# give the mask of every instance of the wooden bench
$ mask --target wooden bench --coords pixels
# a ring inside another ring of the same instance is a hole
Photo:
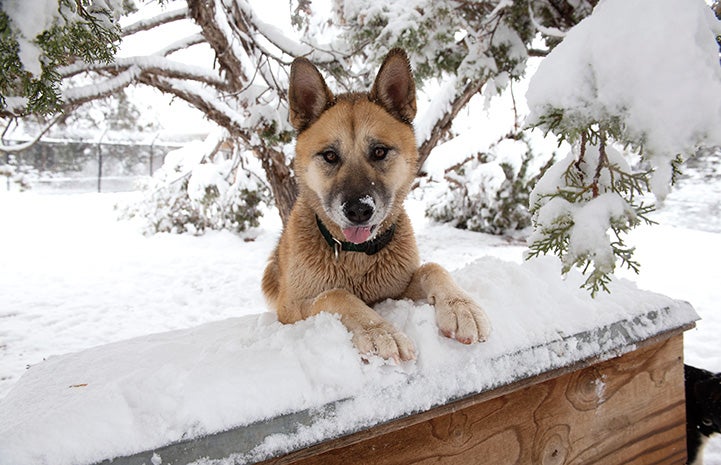
[[[446,403],[430,409],[313,444],[301,444],[293,450],[281,451],[249,463],[310,465],[389,464],[532,464],[537,465],[590,464],[686,464],[683,364],[683,332],[694,326],[693,320],[677,324],[649,337],[638,338],[638,327],[661,318],[671,309],[663,309],[629,321],[620,321],[584,334],[576,334],[549,343],[571,350],[587,341],[604,341],[602,353]],[[299,428],[330,417],[340,401],[320,411],[301,411],[217,434],[174,444],[148,452],[101,462],[114,465],[150,464],[154,454],[162,458],[162,464],[185,464],[201,458],[216,459],[231,457],[246,463],[258,445],[274,434],[293,434]],[[528,351],[543,349],[529,346]]]
[[[557,465],[566,464],[686,464],[684,387],[683,382],[682,340],[681,334],[665,334],[645,343],[635,351],[604,362],[588,361],[546,373],[363,431],[263,462],[267,464],[397,464],[426,463],[459,465],[480,463]]]

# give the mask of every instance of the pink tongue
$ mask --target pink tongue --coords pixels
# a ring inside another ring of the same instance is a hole
[[[371,226],[365,226],[361,227],[351,227],[343,229],[343,233],[346,239],[352,243],[359,244],[367,241],[371,235]]]

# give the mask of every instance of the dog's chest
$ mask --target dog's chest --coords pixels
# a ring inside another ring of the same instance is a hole
[[[341,251],[336,259],[330,248],[319,250],[308,249],[296,256],[296,260],[291,262],[290,279],[292,287],[298,290],[307,297],[312,297],[324,291],[341,288],[349,291],[365,302],[370,304],[389,298],[398,298],[404,293],[417,266],[417,255],[390,247],[370,257],[364,253]]]
[[[345,257],[340,257],[335,263],[334,278],[326,284],[331,287],[344,287],[369,304],[388,298],[397,298],[405,291],[412,277],[412,270],[397,260],[372,259],[372,257],[364,256],[358,254],[350,255],[346,254]]]

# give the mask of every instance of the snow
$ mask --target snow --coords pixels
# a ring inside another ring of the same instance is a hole
[[[634,312],[657,310],[675,303],[663,296],[643,294],[629,286],[620,285],[615,296],[593,301],[575,285],[569,297],[568,286],[557,279],[547,263],[537,262],[523,267],[496,259],[487,259],[460,270],[457,277],[481,302],[495,321],[496,334],[491,342],[468,348],[439,336],[432,307],[405,302],[384,302],[378,310],[416,341],[418,362],[400,366],[390,366],[377,361],[365,366],[350,342],[351,337],[336,317],[326,314],[291,325],[282,325],[269,313],[219,321],[179,332],[157,334],[50,359],[32,368],[3,401],[5,420],[0,422],[2,460],[12,463],[90,463],[105,458],[137,452],[192,437],[350,398],[334,414],[334,429],[321,425],[322,434],[337,434],[441,403],[451,398],[512,381],[518,376],[533,374],[603,352],[604,341],[561,338],[623,318],[631,319]],[[662,325],[648,320],[649,337],[659,328],[671,328],[695,318],[692,309],[681,307],[662,317]],[[503,284],[510,282],[527,292],[508,293]],[[551,351],[537,348],[523,352],[549,340],[555,342]],[[315,437],[319,433],[304,430],[303,437]],[[276,436],[272,450],[280,445]],[[294,436],[287,441],[305,441]]]
[[[609,192],[601,195],[578,207],[573,216],[574,225],[569,238],[569,256],[575,258],[574,262],[579,258],[590,254],[593,258],[595,268],[604,272],[612,272],[615,266],[613,253],[609,243],[608,231],[611,226],[611,222],[619,218],[636,216],[628,205],[618,194]],[[573,263],[567,263],[568,267]]]
[[[222,85],[223,81],[217,74],[203,67],[180,62],[166,58],[162,55],[166,48],[162,48],[157,54],[144,56],[124,57],[117,58],[114,65],[120,68],[125,67],[131,68],[136,66],[139,70],[152,70],[156,69],[166,71],[170,75],[185,77],[207,83],[217,85]],[[101,64],[96,65],[86,66],[86,69],[92,69],[101,68],[106,65]],[[174,48],[174,44],[170,44],[168,47]],[[68,69],[73,70],[69,66]]]
[[[374,209],[375,207],[375,202],[372,196],[368,195],[365,196],[360,198],[359,197],[358,201]]]
[[[565,351],[575,333],[673,303],[668,298],[640,291],[625,280],[612,285],[613,293],[591,302],[576,273],[560,281],[560,263],[550,259],[520,264],[523,248],[507,244],[505,240],[431,224],[422,219],[423,205],[410,202],[423,258],[444,264],[490,313],[496,331],[488,343],[467,348],[438,336],[431,307],[422,303],[384,302],[376,308],[411,336],[418,348],[418,361],[398,366],[375,361],[362,365],[338,319],[326,314],[289,326],[280,325],[266,309],[258,286],[264,264],[279,235],[280,224],[272,211],[260,228],[240,237],[226,232],[207,232],[204,236],[142,235],[137,224],[116,222],[112,204],[129,196],[0,194],[2,261],[0,272],[0,463],[80,463],[139,450],[181,438],[351,397],[332,417],[293,436],[269,438],[254,454],[260,455],[389,418],[526,374],[528,365],[538,369],[606,350],[599,340]],[[583,100],[589,92],[609,109],[628,108],[630,124],[654,149],[694,143],[688,128],[709,112],[705,136],[719,135],[718,51],[713,49],[715,67],[710,66],[711,43],[703,33],[719,25],[696,4],[668,0],[648,6],[646,1],[624,3],[652,20],[639,29],[649,34],[642,44],[629,41],[629,14],[616,15],[624,2],[606,0],[598,10],[616,23],[613,33],[595,33],[593,42],[581,37],[594,31],[591,20],[581,24],[579,55],[614,56],[627,47],[635,57],[648,55],[643,47],[668,50],[667,39],[688,47],[665,54],[662,62],[602,60],[594,79],[604,78],[622,94],[583,87],[579,81],[589,66],[569,56],[564,73],[546,71],[537,82],[551,86],[535,92],[545,98],[574,98],[590,111],[607,111]],[[693,364],[721,372],[719,292],[715,265],[721,258],[718,212],[688,216],[688,203],[706,197],[708,185],[670,194],[664,215],[678,225],[637,229],[630,237],[643,268],[639,276],[623,274],[643,287],[692,302],[703,318],[686,337],[686,359]],[[440,180],[445,169],[499,140],[487,127],[438,146],[425,168]],[[428,103],[419,102],[418,139],[426,140],[434,117],[447,110],[451,81]],[[693,27],[697,34],[684,42],[657,23],[663,16]],[[701,50],[706,52],[688,72],[665,79],[657,78],[666,65],[688,66]],[[676,324],[693,315],[682,311],[648,323],[648,330]],[[637,63],[651,69],[653,86],[627,79]],[[721,465],[721,441],[716,440],[706,452],[707,465]],[[524,344],[551,343],[555,351],[517,353]],[[217,173],[210,165],[194,175],[199,186],[207,185]],[[658,96],[651,107],[641,107],[636,98]],[[470,110],[458,118],[456,129],[467,119],[476,124]],[[262,31],[278,42],[280,33],[269,26]],[[227,106],[207,92],[202,96],[215,106]],[[502,153],[515,160],[514,147],[504,147]],[[688,82],[701,76],[708,88]],[[508,293],[509,282],[526,292]],[[693,107],[681,106],[680,98],[691,98]],[[223,109],[240,121],[241,116],[229,107]],[[168,66],[156,59],[141,64]],[[647,307],[628,308],[640,299]],[[404,5],[403,17],[416,14]],[[575,51],[563,43],[557,50]]]
[[[53,195],[3,193],[0,197],[0,218],[14,218],[14,227],[0,229],[0,243],[5,244],[0,280],[3,284],[0,374],[0,412],[0,463],[82,463],[150,448],[189,435],[201,434],[344,399],[330,416],[289,436],[272,436],[244,460],[393,417],[582,357],[609,350],[602,338],[581,343],[574,334],[671,305],[678,309],[638,328],[650,332],[686,321],[694,315],[667,297],[638,290],[628,281],[615,282],[612,294],[590,299],[576,273],[561,281],[559,264],[554,258],[519,264],[523,248],[505,244],[505,240],[433,224],[422,218],[423,203],[409,200],[423,258],[444,264],[489,313],[495,330],[489,342],[468,347],[439,336],[431,306],[421,303],[384,301],[375,308],[416,342],[418,360],[397,366],[375,360],[363,365],[350,342],[350,335],[335,317],[326,314],[292,325],[281,325],[265,309],[259,283],[264,264],[277,239],[281,226],[272,211],[261,227],[243,238],[224,232],[210,232],[201,237],[182,235],[142,236],[136,223],[115,223],[112,205],[133,195]],[[709,332],[694,344],[697,331],[720,331],[721,323],[711,310],[720,297],[711,274],[698,264],[720,259],[719,234],[666,227],[640,231],[642,262],[649,259],[650,281],[675,297],[691,300],[704,318],[686,340],[690,360],[710,369],[721,369],[721,357]],[[549,340],[554,350],[522,350]],[[686,279],[674,279],[668,271],[683,268]],[[678,251],[669,251],[667,243],[679,243]],[[508,293],[509,284],[524,291]]]
[[[630,2],[623,0],[606,0],[598,5],[592,14],[567,33],[565,38],[542,63],[532,79],[526,95],[531,112],[528,124],[538,124],[542,115],[556,109],[564,112],[562,126],[582,127],[593,122],[612,125],[617,114],[629,141],[644,145],[647,157],[657,169],[652,180],[652,191],[661,200],[669,193],[671,174],[669,163],[678,154],[692,154],[699,143],[721,145],[721,70],[715,37],[721,30],[721,24],[703,0],[641,0]]]
[[[341,325],[328,315],[297,325],[281,325],[268,313],[216,322],[191,329],[158,334],[88,350],[68,356],[52,358],[28,372],[37,374],[23,378],[26,388],[12,391],[5,401],[5,416],[10,422],[3,421],[0,458],[1,463],[90,463],[119,454],[135,452],[181,439],[227,428],[241,419],[258,420],[273,415],[263,408],[271,404],[281,412],[315,405],[328,398],[335,399],[347,393],[339,390],[360,382],[360,364]],[[37,394],[46,387],[50,396],[37,403]],[[82,448],[73,438],[85,438]],[[26,426],[18,428],[13,419],[22,421]],[[33,450],[26,450],[27,444],[34,444]]]
[[[2,7],[12,20],[12,27],[18,31],[19,56],[24,68],[36,77],[40,77],[42,70],[42,63],[41,59],[42,51],[34,42],[35,38],[41,33],[51,27],[58,17],[58,0],[24,0],[22,1],[10,1]]]
[[[418,98],[418,114],[414,121],[414,129],[418,146],[430,138],[433,127],[438,119],[444,114],[450,110],[452,99],[454,98],[458,84],[456,76],[451,76],[441,83],[435,82],[431,84],[426,84],[425,92],[421,95],[430,96],[427,100],[422,98]]]
[[[148,30],[158,23],[165,23],[179,16],[186,16],[188,13],[187,5],[177,8],[171,9],[163,7],[162,4],[144,4],[136,12],[122,17],[119,23],[123,30],[124,34],[128,35],[140,30]]]

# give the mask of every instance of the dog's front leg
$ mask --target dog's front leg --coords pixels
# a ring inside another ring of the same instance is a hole
[[[436,308],[436,317],[439,328],[445,336],[466,344],[485,341],[490,333],[491,327],[489,319],[483,310],[454,281],[448,272],[438,264],[432,263],[427,263],[418,268],[414,274],[404,296],[414,300],[426,299]]]
[[[388,322],[356,296],[343,289],[332,289],[321,293],[315,298],[298,301],[285,308],[294,308],[301,313],[295,318],[285,318],[279,315],[284,323],[318,314],[323,311],[340,315],[341,321],[352,334],[352,340],[362,356],[376,355],[386,359],[392,359],[397,362],[415,359],[415,350],[412,341],[403,333],[397,330]]]

